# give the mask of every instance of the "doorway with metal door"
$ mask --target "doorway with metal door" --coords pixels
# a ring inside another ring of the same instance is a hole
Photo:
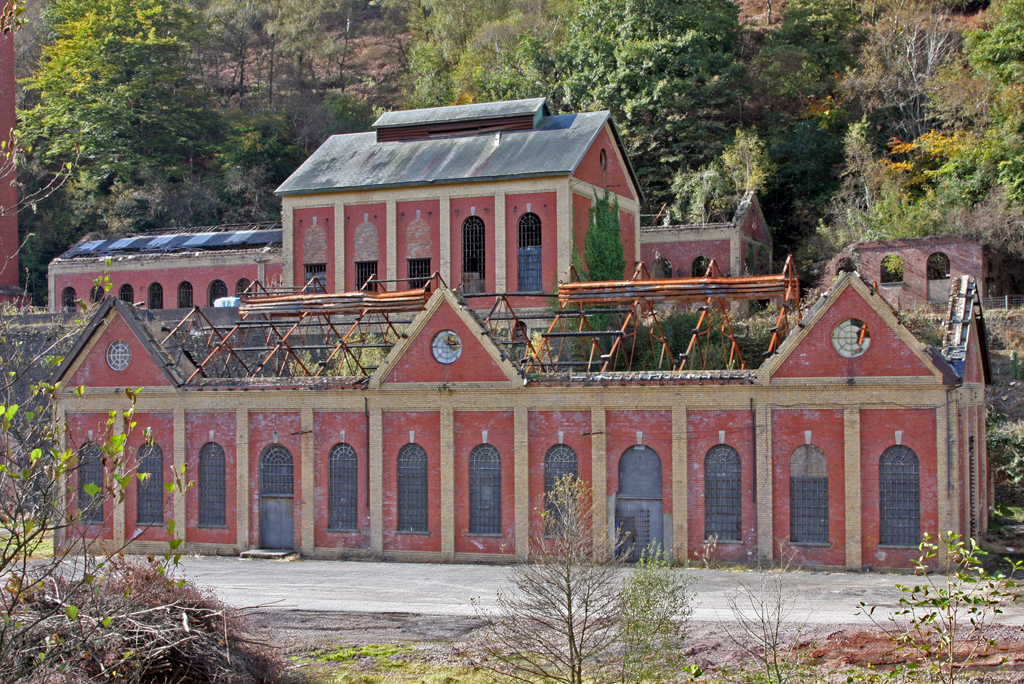
[[[624,541],[622,553],[628,554],[628,560],[638,560],[643,550],[653,543],[664,546],[664,527],[662,493],[662,465],[659,455],[652,449],[643,445],[635,445],[624,452],[619,461],[619,487],[616,499],[615,515],[617,528]]]
[[[267,549],[294,549],[294,492],[293,459],[288,449],[279,444],[271,444],[262,451],[260,459],[260,547]]]

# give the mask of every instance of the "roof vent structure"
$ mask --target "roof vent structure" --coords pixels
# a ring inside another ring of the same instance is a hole
[[[420,140],[442,137],[449,137],[522,130],[533,130],[542,118],[551,115],[544,98],[531,99],[392,112],[385,113],[373,124],[377,142],[390,142]]]

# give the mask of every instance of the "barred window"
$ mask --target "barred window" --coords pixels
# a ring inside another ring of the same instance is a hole
[[[914,547],[920,543],[920,484],[919,461],[915,453],[906,446],[896,445],[886,449],[880,457],[879,467],[880,545]]]
[[[329,482],[328,505],[328,530],[358,530],[357,456],[353,447],[346,443],[338,443],[331,448],[328,458]]]
[[[246,278],[241,278],[236,282],[235,291],[235,295],[239,297],[246,293],[251,284],[250,280]]]
[[[405,445],[399,450],[397,460],[398,482],[398,532],[428,532],[428,463],[426,451],[419,444],[411,443]]]
[[[101,449],[94,443],[90,442],[80,448],[78,454],[79,462],[77,471],[78,509],[81,514],[81,522],[88,524],[103,524],[103,462]],[[96,486],[98,491],[91,495],[85,490],[89,484]]]
[[[812,445],[801,445],[792,453],[790,461],[790,540],[797,543],[829,543],[828,475],[828,467],[826,455],[819,447]]]
[[[470,484],[469,499],[470,512],[469,521],[469,534],[500,534],[502,529],[501,484],[501,460],[499,451],[491,444],[480,444],[471,451],[469,457],[469,480]]]
[[[326,283],[327,267],[325,263],[318,263],[316,264],[304,264],[304,285],[310,285],[309,292],[326,292]],[[315,283],[311,284],[315,279]]]
[[[716,536],[719,541],[742,541],[741,461],[738,452],[730,446],[720,444],[713,447],[707,452],[704,460],[705,480],[705,538]]]
[[[122,301],[128,303],[134,303],[134,291],[133,287],[129,284],[125,284],[120,287],[119,292],[118,298]]]
[[[462,227],[462,284],[461,288],[464,293],[484,293],[486,288],[485,271],[486,251],[485,238],[485,224],[480,217],[473,215],[466,218]]]
[[[282,445],[276,443],[268,445],[261,453],[260,462],[260,492],[262,496],[277,497],[290,497],[294,496],[293,483],[293,457],[289,450]]]
[[[220,444],[213,442],[208,442],[200,449],[199,456],[198,500],[199,504],[199,527],[226,527],[226,476],[225,453]]]
[[[542,226],[540,218],[534,212],[527,212],[518,219],[518,284],[517,289],[522,292],[543,291],[542,278]]]
[[[228,292],[226,284],[221,280],[217,279],[210,283],[208,291],[208,306],[213,307],[215,304],[216,300],[228,296]]]
[[[361,290],[369,279],[376,277],[378,261],[357,261],[355,264],[356,279],[355,284],[357,290]],[[376,291],[376,284],[375,283],[366,288],[372,291]]]
[[[154,310],[158,310],[163,309],[163,293],[162,286],[158,283],[154,282],[149,286],[148,295],[148,299],[149,309]]]
[[[177,308],[192,308],[193,304],[193,289],[191,283],[187,281],[183,281],[178,285]]]
[[[163,454],[161,448],[155,444],[146,444],[139,448],[137,456],[138,464],[137,473],[148,477],[138,479],[137,525],[159,524],[163,522],[164,494],[163,463]]]
[[[66,311],[74,311],[77,306],[77,293],[73,287],[65,287],[62,293],[62,308]]]
[[[95,284],[90,291],[90,302],[95,303],[100,302],[104,297],[105,293],[103,288]]]
[[[427,258],[420,258],[407,260],[409,284],[408,285],[410,289],[417,289],[425,287],[431,275],[431,259]]]

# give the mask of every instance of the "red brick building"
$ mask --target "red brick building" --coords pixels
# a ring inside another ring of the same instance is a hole
[[[18,301],[24,296],[24,292],[19,286],[19,268],[18,253],[19,245],[17,213],[18,192],[12,170],[11,175],[0,178],[0,301]],[[10,150],[11,133],[16,125],[15,98],[15,56],[13,35],[0,35],[0,139],[8,144],[4,150]],[[8,163],[5,155],[0,155],[0,167],[6,167]]]

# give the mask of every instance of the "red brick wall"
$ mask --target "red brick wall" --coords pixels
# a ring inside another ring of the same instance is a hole
[[[790,461],[793,451],[806,443],[805,432],[811,431],[811,444],[822,449],[828,460],[829,547],[794,546],[785,546],[787,557],[791,552],[794,563],[805,565],[824,565],[841,566],[845,564],[845,444],[843,410],[772,410],[773,511],[774,555],[778,559],[780,543],[790,540]]]
[[[163,457],[163,482],[168,483],[174,481],[174,422],[172,413],[147,414],[136,412],[133,417],[137,425],[126,440],[127,449],[126,466],[127,472],[137,476],[138,465],[137,456],[139,449],[147,443],[145,431],[150,430],[153,443],[160,447]],[[126,540],[163,541],[168,538],[166,529],[163,524],[138,525],[138,477],[133,477],[125,492],[125,530]],[[164,522],[173,519],[173,500],[181,494],[176,491],[170,494],[161,488],[164,493]]]
[[[415,258],[431,258],[431,272],[440,270],[440,204],[437,199],[427,201],[399,202],[396,205],[397,217],[397,278],[408,278],[408,260],[411,256]],[[400,290],[409,289],[409,283],[388,284],[388,290]],[[425,235],[416,235],[422,230],[422,222],[429,227]],[[410,239],[410,229],[414,233]],[[419,218],[417,221],[417,211],[419,211]],[[429,240],[429,246],[425,244]],[[410,224],[414,224],[411,229]]]
[[[385,382],[508,382],[508,378],[450,306],[443,303],[413,341],[404,355],[387,377]],[[460,357],[451,364],[442,364],[434,359],[431,348],[434,336],[446,328],[458,333],[463,345]]]
[[[462,233],[463,225],[475,207],[475,215],[483,220],[485,227],[485,292],[495,292],[495,209],[493,196],[481,196],[483,197],[455,198],[450,199],[450,221],[451,237],[450,241],[451,267],[451,282],[449,286],[454,289],[462,285],[462,266],[463,248]],[[474,298],[469,300],[470,307],[489,309],[493,304],[493,298]]]
[[[70,380],[71,386],[101,387],[140,387],[169,386],[167,379],[143,345],[120,316],[115,313],[111,324],[99,337]],[[128,367],[122,371],[114,371],[106,361],[107,348],[116,340],[121,340],[127,343],[131,350],[131,357]]]
[[[9,142],[11,130],[16,126],[15,103],[15,66],[14,37],[0,35],[0,141]],[[4,211],[5,216],[0,216],[0,287],[17,287],[19,279],[18,254],[18,227],[17,214],[13,211]],[[11,183],[12,179],[6,178],[0,179],[0,207],[10,210],[16,206],[18,198],[17,187]]]
[[[250,518],[249,531],[249,542],[252,547],[260,547],[260,485],[259,470],[261,452],[268,446],[276,442],[285,447],[292,456],[294,480],[293,484],[294,500],[293,516],[295,548],[299,548],[302,544],[301,515],[303,503],[301,482],[302,478],[301,459],[301,418],[299,412],[250,412],[249,417],[249,514]],[[275,429],[277,433],[276,441],[274,435]]]
[[[718,542],[716,555],[719,559],[734,562],[749,562],[756,559],[757,544],[756,533],[756,515],[753,498],[754,488],[753,465],[753,439],[752,416],[750,411],[739,410],[735,411],[687,411],[688,457],[688,504],[689,512],[688,553],[690,558],[698,558],[703,548],[705,511],[704,460],[707,452],[714,446],[720,443],[720,431],[725,431],[725,444],[734,448],[739,453],[741,464],[742,528],[743,543]]]
[[[315,546],[320,547],[332,547],[354,549],[365,549],[369,547],[369,518],[367,474],[368,470],[368,440],[366,414],[362,412],[315,412],[314,417],[315,490]],[[344,442],[352,446],[356,452],[358,503],[358,532],[340,532],[328,531],[329,455],[331,448],[342,441],[341,431],[345,431]]]
[[[111,433],[107,426],[108,414],[75,414],[68,416],[68,425],[67,448],[77,450],[90,441],[95,441],[101,448],[109,438]],[[108,497],[103,506],[103,525],[80,525],[68,530],[68,540],[87,538],[113,539],[113,501]],[[67,486],[67,504],[69,515],[75,515],[78,510],[78,486],[77,471],[70,474]],[[104,481],[108,482],[110,475],[110,465],[104,456]],[[92,430],[92,436],[88,435]]]
[[[632,199],[637,199],[631,188],[628,173],[619,160],[616,152],[617,148],[606,124],[586,154],[573,173],[574,177],[578,178],[595,186],[609,190],[614,193]],[[600,168],[601,151],[605,151],[606,161],[605,169]]]
[[[386,205],[382,204],[353,205],[345,207],[345,268],[345,286],[344,291],[356,291],[356,277],[355,264],[356,256],[355,233],[358,226],[367,220],[377,228],[377,242],[379,278],[386,278],[387,266],[386,232],[387,228]]]
[[[236,432],[237,420],[235,413],[186,413],[186,481],[193,483],[186,494],[187,542],[233,544],[237,541],[237,456],[236,452],[237,438]],[[202,485],[199,476],[199,454],[202,447],[213,440],[223,448],[225,460],[225,528],[199,527],[199,492]]]
[[[659,243],[650,243],[641,245],[641,258],[649,268],[653,268],[656,258],[660,256],[668,260],[672,267],[674,277],[691,277],[693,261],[701,256],[716,260],[723,274],[729,274],[730,268],[730,245],[729,240],[709,240],[707,241]]]
[[[557,271],[557,218],[556,193],[536,193],[506,196],[505,202],[506,210],[506,289],[511,292],[518,291],[518,222],[520,217],[528,211],[527,207],[540,218],[542,225],[542,281],[545,292],[552,292],[556,288],[559,275]],[[520,306],[547,306],[547,300],[540,298],[521,300]]]
[[[885,449],[896,444],[895,431],[902,430],[902,444],[913,450],[919,458],[921,502],[921,532],[937,536],[937,517],[936,430],[934,410],[916,409],[863,409],[860,413],[861,426],[862,550],[862,563],[878,567],[909,566],[919,555],[918,548],[879,548],[879,459]]]
[[[919,359],[908,346],[851,286],[840,295],[838,300],[819,320],[776,372],[774,377],[845,377],[928,376],[934,372]],[[866,352],[855,358],[844,358],[833,349],[831,338],[834,327],[847,318],[860,319],[867,324],[870,334],[870,344]]]
[[[455,524],[455,551],[462,553],[508,553],[515,548],[515,486],[514,421],[512,412],[460,412],[454,413]],[[501,460],[501,503],[502,537],[471,535],[469,531],[470,516],[469,501],[469,455],[473,448],[483,443],[483,430],[488,432],[486,442],[498,450]]]
[[[294,282],[297,287],[306,284],[304,266],[307,261],[304,251],[304,241],[306,233],[313,225],[314,216],[317,221],[317,226],[324,230],[326,238],[326,288],[328,292],[335,292],[334,273],[334,244],[335,234],[334,207],[322,207],[318,208],[293,209],[293,271]],[[315,256],[307,263],[322,263],[319,256]],[[229,288],[229,292],[233,295],[233,288]]]
[[[592,203],[592,199],[572,193],[573,205],[573,228],[574,254],[580,254],[581,260],[585,262],[585,240],[589,227],[589,214]],[[564,273],[559,273],[558,278],[566,277]]]
[[[579,467],[579,477],[588,484],[592,484],[591,433],[591,411],[530,411],[528,415],[529,429],[529,461],[530,465],[529,486],[529,502],[531,531],[542,530],[542,519],[540,514],[544,509],[544,456],[550,448],[558,443],[559,430],[564,434],[562,443],[573,449],[577,455]]]
[[[655,451],[662,462],[662,491],[663,513],[672,514],[672,411],[607,411],[606,418],[607,491],[610,496],[619,490],[619,460],[624,452],[637,444],[637,430],[642,431],[642,444]],[[610,519],[613,512],[609,512]]]
[[[441,552],[440,511],[440,414],[436,412],[383,412],[383,451],[384,471],[383,476],[384,550],[432,551]],[[414,442],[425,449],[428,459],[428,499],[429,509],[427,534],[403,532],[398,532],[397,457],[399,449],[410,442],[409,431],[415,431]]]
[[[634,215],[620,210],[619,217],[625,265],[624,277],[627,278],[631,277],[635,269],[637,259],[635,242],[636,234],[635,218]]]

